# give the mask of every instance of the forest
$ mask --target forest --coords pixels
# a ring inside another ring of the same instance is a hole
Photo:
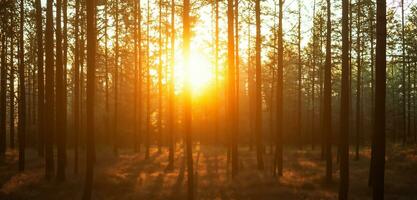
[[[115,0],[0,0],[0,200],[91,199],[316,199],[417,199],[417,0]]]

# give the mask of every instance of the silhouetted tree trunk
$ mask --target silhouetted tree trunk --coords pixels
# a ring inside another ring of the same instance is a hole
[[[297,61],[298,77],[297,82],[298,80],[298,85],[297,92],[298,90],[297,103],[297,114],[296,133],[298,137],[298,141],[301,148],[303,144],[302,133],[302,102],[301,98],[302,88],[302,73],[301,52],[301,2],[302,1],[298,0],[298,15],[297,36],[297,49],[298,53],[297,56],[298,60]]]
[[[6,151],[6,87],[7,69],[6,52],[7,46],[6,37],[6,33],[5,31],[1,33],[1,65],[1,72],[0,70],[1,75],[0,80],[1,80],[0,85],[1,92],[0,99],[0,152],[0,156],[4,156]],[[6,24],[7,23],[3,22],[2,26],[2,31],[6,28]],[[2,20],[6,21],[6,19]],[[3,17],[6,18],[4,15]]]
[[[237,148],[239,131],[239,107],[240,109],[239,102],[239,98],[240,79],[239,62],[240,64],[239,57],[239,0],[235,0],[234,3],[234,19],[235,31],[234,29],[235,37],[234,45],[235,51],[235,58],[234,56],[235,62],[235,100],[234,112],[235,132],[235,136],[234,141],[236,144],[232,149],[232,168],[233,166],[233,156],[236,156],[234,162],[238,162],[238,153]],[[236,173],[238,170],[238,163],[235,163],[236,167]],[[237,154],[233,155],[233,153]]]
[[[261,62],[261,32],[260,9],[260,0],[255,0],[255,4],[256,26],[256,46],[255,44],[256,52],[256,89],[256,102],[255,111],[256,109],[255,118],[256,141],[257,151],[257,165],[259,171],[264,169],[263,155],[262,128],[262,85]]]
[[[407,131],[407,116],[406,109],[407,101],[406,74],[406,70],[405,51],[405,34],[404,27],[405,29],[404,22],[404,0],[401,0],[401,29],[402,51],[402,79],[401,77],[402,82],[401,86],[402,96],[402,124],[403,140],[403,144],[405,144],[407,139],[408,134]]]
[[[361,21],[361,1],[359,0],[357,2],[357,45],[356,43],[357,58],[356,63],[357,61],[357,83],[356,94],[357,92],[356,101],[356,136],[355,140],[356,144],[355,153],[355,159],[358,160],[359,158],[359,154],[360,138],[362,130],[362,114],[361,101],[362,81],[361,52]]]
[[[385,152],[385,107],[386,85],[386,14],[386,0],[377,0],[376,44],[376,68],[375,109],[374,120],[375,118],[374,133],[374,153],[372,154],[374,157],[373,161],[374,161],[373,175],[373,179],[372,183],[373,187],[373,199],[384,199],[384,186]]]
[[[194,178],[192,150],[192,132],[191,128],[192,122],[191,123],[192,117],[191,93],[190,70],[189,61],[190,55],[189,57],[191,35],[190,20],[189,11],[190,13],[190,0],[183,0],[183,38],[184,46],[183,46],[185,69],[186,74],[185,77],[185,89],[184,93],[185,97],[184,114],[185,138],[186,153],[187,167],[187,185],[188,190],[187,200],[194,200]]]
[[[350,129],[349,123],[350,109],[349,76],[350,71],[349,60],[349,40],[348,36],[349,32],[348,15],[348,6],[349,8],[348,0],[343,0],[342,3],[342,69],[341,104],[340,133],[339,140],[340,162],[340,178],[339,195],[339,199],[348,199],[349,183],[349,133]]]
[[[138,76],[139,70],[138,68],[140,64],[139,65],[138,59],[139,55],[138,54],[138,47],[140,43],[139,44],[138,37],[138,25],[140,28],[140,21],[138,21],[138,1],[134,1],[134,94],[133,103],[134,109],[133,113],[134,117],[134,123],[133,121],[134,126],[133,135],[134,151],[136,152],[138,149],[138,124],[140,124],[140,121],[138,121]]]
[[[14,149],[15,147],[15,65],[14,67],[15,50],[14,37],[15,36],[11,35],[10,48],[10,68],[9,81],[10,85],[9,100],[9,106],[10,110],[9,117],[9,123],[10,139],[9,137],[10,143],[10,148]],[[12,21],[13,20],[9,21],[12,22]]]
[[[44,154],[45,143],[44,130],[45,132],[44,109],[45,100],[44,93],[44,60],[43,55],[44,57],[43,40],[43,34],[42,13],[41,0],[35,0],[36,12],[36,24],[37,46],[37,61],[38,91],[37,89],[38,95],[38,113],[37,111],[38,117],[38,154],[42,157]]]
[[[228,106],[228,116],[229,120],[228,120],[230,135],[231,152],[232,162],[232,177],[237,176],[238,168],[237,143],[236,114],[236,110],[237,106],[235,101],[236,99],[236,84],[235,63],[234,28],[234,13],[233,0],[228,0],[227,4],[227,8],[228,42],[228,50],[227,55],[228,71],[227,69],[228,75]]]
[[[105,56],[104,60],[105,70],[105,86],[106,84],[105,91],[105,124],[106,128],[105,133],[105,140],[107,144],[110,144],[110,120],[109,122],[110,115],[109,94],[109,76],[108,61],[109,57],[108,52],[108,37],[109,39],[108,32],[108,6],[109,4],[107,0],[105,1],[104,2],[104,45]]]
[[[139,97],[138,108],[139,115],[138,116],[137,121],[138,125],[137,129],[139,132],[137,136],[139,140],[137,143],[137,151],[139,152],[141,151],[142,131],[142,113],[143,109],[142,102],[142,79],[143,75],[142,70],[142,28],[141,21],[142,23],[141,6],[141,0],[138,0],[138,13],[137,11],[138,19],[138,23],[137,21],[138,27],[138,52],[139,56],[138,63],[138,89],[137,93]]]
[[[150,64],[150,33],[149,35],[150,27],[150,1],[148,0],[147,3],[147,20],[146,41],[146,45],[147,53],[146,51],[147,57],[146,55],[147,60],[146,85],[146,91],[147,89],[146,96],[146,105],[147,109],[146,114],[146,124],[145,143],[145,159],[149,159],[150,148],[149,139],[151,131],[151,123],[150,119],[151,111],[150,105],[151,107],[150,98],[151,85]]]
[[[277,105],[276,126],[277,126],[276,133],[276,146],[274,162],[274,169],[273,171],[275,177],[278,173],[278,176],[282,176],[283,172],[283,143],[282,139],[283,125],[283,71],[283,50],[284,52],[283,43],[283,24],[282,20],[283,16],[283,0],[279,0],[278,33],[278,59],[277,78],[276,101]]]
[[[45,120],[48,124],[48,127],[45,127],[45,171],[46,177],[49,181],[51,179],[54,173],[54,167],[53,146],[54,128],[53,124],[54,120],[54,107],[53,109],[54,101],[54,65],[53,32],[53,14],[52,12],[53,0],[48,0],[47,3],[46,17],[45,40],[45,71],[46,77],[45,84],[45,95],[46,99],[45,106]]]
[[[19,171],[24,171],[25,167],[25,143],[26,137],[25,139],[26,127],[26,93],[25,82],[24,59],[24,25],[24,0],[20,0],[20,28],[19,51],[19,66],[18,70],[19,78],[19,106],[18,115],[19,119],[18,124],[18,131],[19,151]]]
[[[169,163],[167,168],[172,170],[174,166],[174,155],[175,151],[174,140],[175,127],[174,122],[174,114],[175,110],[174,105],[175,105],[174,101],[175,95],[175,76],[174,72],[175,68],[175,0],[171,0],[171,53],[170,64],[171,70],[170,74],[169,93],[169,107],[168,126],[169,148]]]
[[[115,56],[114,77],[114,107],[113,128],[113,138],[112,136],[113,144],[113,153],[118,156],[118,147],[119,143],[118,130],[118,102],[119,86],[118,88],[119,82],[119,33],[120,29],[119,28],[119,0],[115,0],[115,9],[114,13],[115,13],[114,19],[115,23]]]
[[[316,70],[316,35],[315,30],[316,22],[315,24],[316,10],[316,0],[314,0],[313,5],[313,20],[312,43],[312,49],[313,47],[312,58],[313,56],[312,65],[312,99],[311,97],[312,103],[312,110],[311,129],[312,127],[311,134],[311,147],[313,151],[315,144],[315,130],[316,132],[315,125],[315,84],[316,76],[315,78]]]
[[[83,200],[87,200],[91,199],[92,189],[93,185],[93,181],[95,158],[95,147],[94,136],[95,132],[94,123],[94,111],[95,87],[96,49],[97,36],[96,35],[96,1],[86,1],[87,15],[87,125],[86,148],[86,176],[85,183],[84,187]]]
[[[80,45],[79,35],[80,17],[80,0],[76,0],[75,9],[75,19],[74,28],[75,46],[73,71],[74,91],[73,117],[74,123],[74,173],[77,174],[78,172],[79,138],[80,132],[80,55],[79,51],[81,50]]]
[[[248,72],[248,85],[249,111],[249,149],[252,150],[253,148],[254,139],[255,131],[255,117],[254,112],[255,114],[254,101],[255,97],[254,92],[255,94],[254,83],[254,71],[251,58],[252,54],[251,53],[252,49],[251,42],[251,18],[250,16],[252,12],[251,6],[251,2],[248,2],[248,25],[247,29],[248,37],[248,48],[247,52]]]
[[[162,45],[162,0],[159,0],[159,17],[158,34],[159,34],[158,41],[159,47],[158,59],[159,57],[158,67],[157,72],[158,70],[158,116],[157,123],[158,133],[157,137],[158,143],[158,152],[161,152],[162,144],[162,109],[163,111],[162,104]]]
[[[61,181],[65,180],[65,176],[66,148],[65,140],[66,136],[66,132],[64,112],[64,82],[62,52],[63,54],[62,43],[61,14],[62,10],[62,0],[57,0],[56,3],[56,64],[56,94],[55,98],[56,104],[56,133],[57,151],[58,155],[57,160],[57,180]]]
[[[215,0],[215,120],[215,134],[214,132],[215,143],[218,143],[219,127],[219,110],[218,112],[219,106],[219,79],[218,75],[219,71],[219,0]]]
[[[332,151],[331,153],[332,145],[332,120],[331,113],[332,105],[331,97],[332,87],[331,78],[332,74],[331,67],[332,69],[331,58],[331,33],[332,29],[331,24],[331,1],[327,0],[327,16],[326,47],[326,55],[324,73],[323,101],[323,118],[322,123],[325,147],[326,169],[326,182],[329,183],[332,181]]]
[[[369,14],[370,16],[369,21],[370,37],[371,45],[370,54],[371,64],[370,68],[371,72],[371,107],[372,111],[371,116],[371,127],[370,131],[371,139],[371,160],[370,164],[368,182],[368,186],[372,186],[373,172],[373,166],[374,162],[373,160],[375,156],[373,155],[375,151],[374,150],[375,145],[374,144],[374,134],[375,126],[374,128],[375,121],[374,117],[375,111],[375,89],[374,70],[375,66],[374,53],[374,36],[375,32],[373,23],[374,19],[374,8],[372,4],[372,0],[370,0],[369,7]],[[393,132],[394,138],[394,142],[395,140],[395,129]],[[395,125],[395,121],[394,119],[394,123]],[[395,105],[395,100],[394,103]]]

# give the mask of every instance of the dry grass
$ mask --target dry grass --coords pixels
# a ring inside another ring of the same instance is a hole
[[[336,199],[338,188],[338,165],[335,159],[333,175],[335,181],[331,184],[324,184],[325,162],[320,159],[320,150],[300,149],[286,147],[284,151],[284,173],[282,177],[276,178],[271,176],[272,158],[271,154],[265,154],[265,171],[257,171],[255,153],[245,148],[240,148],[239,164],[240,168],[239,175],[232,180],[227,162],[226,151],[222,147],[196,146],[194,154],[195,173],[196,193],[197,199]],[[158,152],[156,148],[151,150],[150,158],[146,161],[142,153],[134,153],[130,151],[122,151],[119,156],[113,156],[110,151],[101,149],[98,153],[94,184],[93,199],[186,199],[186,172],[182,149],[178,147],[176,155],[175,169],[171,170],[166,170],[168,151]],[[73,174],[72,152],[69,151],[67,181],[63,183],[45,180],[43,174],[43,161],[37,157],[35,152],[31,151],[28,152],[27,170],[23,173],[17,173],[16,151],[9,151],[0,165],[0,199],[56,199],[63,200],[80,198],[83,186],[83,171],[78,174]],[[417,199],[417,146],[403,147],[399,145],[390,145],[387,150],[386,175],[386,199]],[[370,148],[362,148],[360,160],[354,162],[352,154],[350,164],[350,199],[371,199],[371,191],[367,185],[368,180]],[[83,161],[80,167],[84,168]]]

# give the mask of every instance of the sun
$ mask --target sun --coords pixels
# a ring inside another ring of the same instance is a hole
[[[205,55],[199,51],[192,51],[190,57],[189,66],[190,78],[190,82],[193,95],[198,95],[203,93],[212,84],[214,75],[213,68],[213,64],[209,60],[206,55]],[[185,75],[185,69],[183,59],[180,57],[174,66],[175,81],[176,87],[177,94],[182,88],[184,83]]]

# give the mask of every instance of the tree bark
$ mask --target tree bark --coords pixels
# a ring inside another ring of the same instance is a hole
[[[192,117],[192,112],[191,114],[192,107],[191,102],[191,89],[190,74],[189,57],[191,35],[190,24],[190,18],[189,14],[190,10],[190,0],[184,0],[183,3],[184,8],[183,9],[183,37],[184,45],[183,49],[184,53],[185,71],[186,73],[185,78],[185,89],[184,93],[185,101],[184,111],[185,139],[186,150],[187,172],[187,193],[188,191],[187,200],[194,200],[194,178],[192,150],[192,132],[191,128],[192,122],[191,123]]]
[[[339,199],[348,199],[349,183],[349,134],[350,128],[349,124],[350,110],[350,93],[349,76],[350,72],[349,59],[349,22],[348,9],[349,5],[348,0],[343,0],[342,3],[342,73],[341,104],[340,133],[339,140],[340,162],[340,176],[339,195]]]
[[[326,55],[324,73],[323,101],[323,129],[325,142],[325,146],[326,170],[326,182],[329,183],[332,181],[332,151],[331,153],[332,145],[332,120],[331,113],[332,108],[331,103],[332,105],[331,97],[332,87],[331,78],[332,74],[331,53],[331,29],[332,31],[331,24],[331,1],[327,0],[327,16],[326,47]]]
[[[84,191],[83,196],[83,200],[87,200],[91,199],[92,189],[93,185],[93,181],[95,158],[95,147],[94,136],[95,132],[94,123],[94,112],[95,86],[96,50],[96,43],[97,39],[96,32],[96,1],[86,1],[87,15],[87,125],[86,148],[86,173]]]
[[[56,130],[57,154],[58,154],[57,161],[57,180],[61,181],[65,180],[66,162],[66,143],[65,145],[66,132],[64,112],[64,84],[63,63],[62,34],[61,24],[62,4],[62,0],[57,0],[56,3],[56,71],[55,69],[56,77],[56,95],[55,99],[56,103]]]
[[[387,33],[386,24],[386,0],[377,0],[376,45],[376,68],[375,103],[375,110],[374,117],[375,121],[374,130],[374,149],[375,151],[373,155],[374,157],[374,166],[373,171],[374,175],[372,183],[373,187],[373,199],[384,199],[384,182],[385,160],[385,107],[386,85],[386,31]]]
[[[19,78],[19,102],[18,119],[19,117],[18,126],[18,132],[19,152],[19,171],[24,171],[25,167],[25,150],[26,140],[25,136],[26,130],[26,96],[24,63],[24,6],[24,0],[20,0],[20,28],[19,51],[19,66],[18,70]]]
[[[276,109],[277,113],[276,118],[277,127],[276,132],[276,146],[274,162],[274,169],[273,172],[275,177],[278,173],[278,177],[283,175],[283,143],[282,139],[283,125],[283,83],[283,50],[284,52],[283,43],[283,20],[282,22],[283,14],[283,0],[279,0],[279,11],[278,24],[279,22],[278,29],[278,63],[277,76],[276,101],[277,105]]]
[[[52,12],[53,0],[48,0],[47,3],[46,17],[45,40],[45,51],[45,71],[46,77],[45,84],[45,95],[46,99],[45,106],[45,120],[48,124],[48,127],[45,127],[45,171],[46,177],[49,181],[51,179],[54,173],[54,161],[53,152],[54,122],[54,107],[53,109],[54,101],[54,67],[53,34],[53,14]]]
[[[263,146],[262,116],[262,84],[261,61],[261,31],[260,8],[260,0],[255,0],[256,35],[256,42],[255,46],[256,50],[256,70],[255,74],[256,82],[256,99],[255,104],[256,102],[255,111],[255,122],[256,138],[257,164],[258,170],[264,170],[263,153]]]
[[[37,65],[38,91],[37,89],[38,95],[38,113],[37,111],[38,117],[38,153],[40,156],[44,156],[45,141],[44,132],[45,129],[44,112],[45,99],[44,94],[45,91],[44,86],[44,61],[43,34],[42,13],[41,0],[35,0],[36,12],[36,24],[37,46]]]

